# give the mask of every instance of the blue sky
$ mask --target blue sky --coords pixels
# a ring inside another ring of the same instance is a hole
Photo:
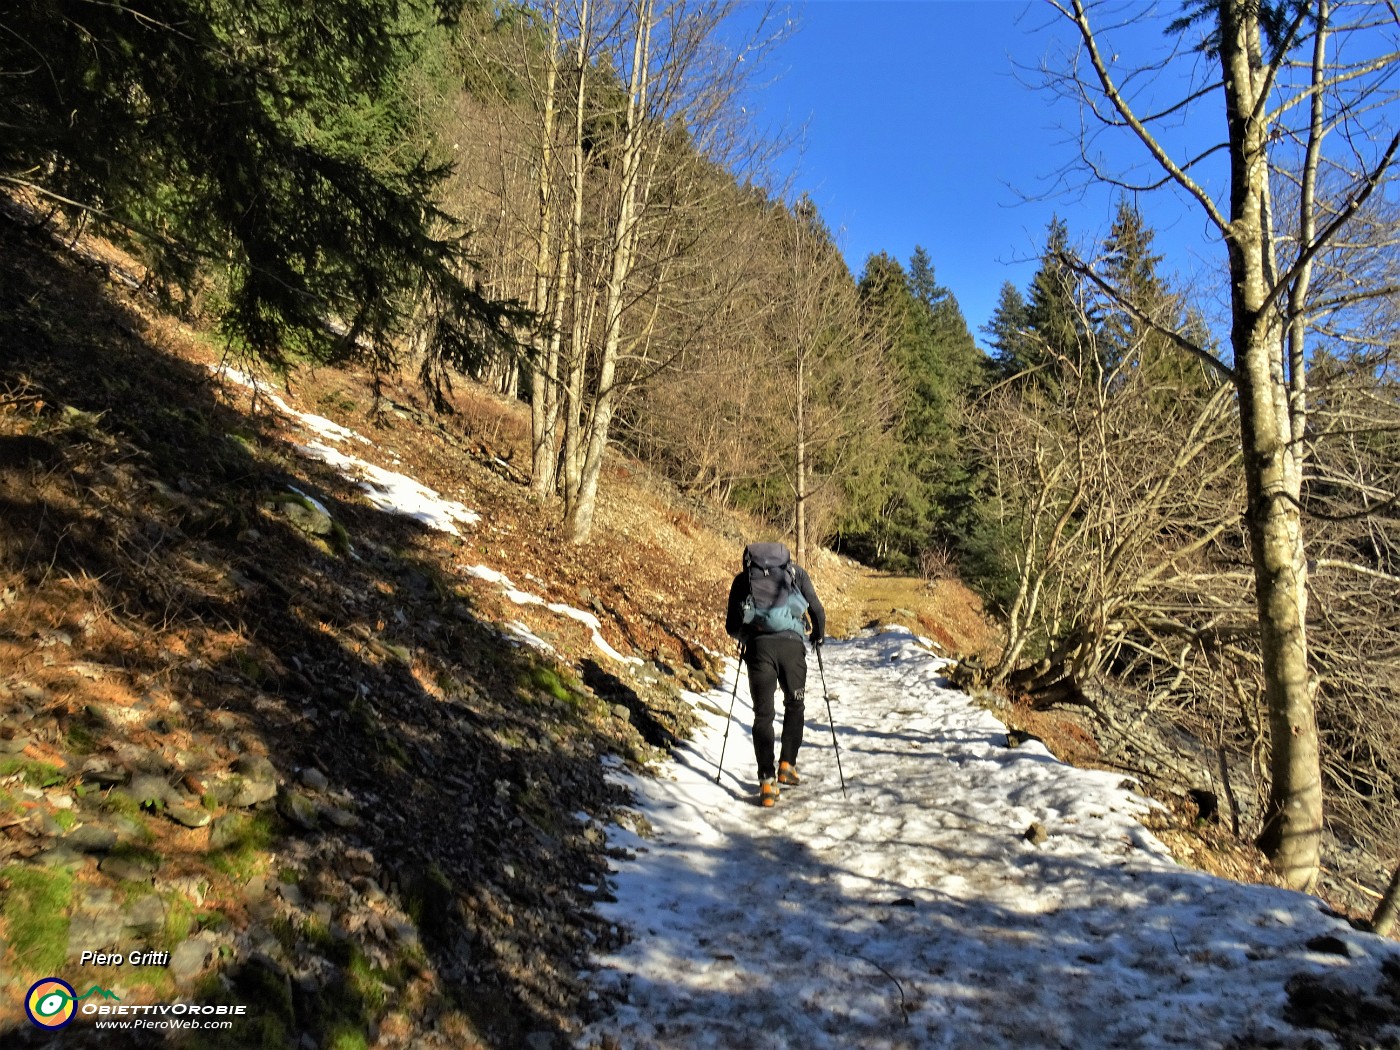
[[[794,191],[807,191],[838,238],[853,271],[858,275],[869,254],[884,250],[906,264],[917,244],[928,250],[939,282],[954,292],[978,341],[1006,280],[1025,290],[1052,215],[1065,217],[1074,240],[1098,240],[1107,230],[1116,201],[1112,190],[1056,192],[1057,175],[1076,158],[1075,111],[1032,86],[1040,59],[1067,35],[1048,5],[1012,0],[819,0],[793,6],[799,28],[768,59],[769,80],[753,100],[763,121],[805,130],[799,151],[782,162],[794,175]],[[1204,252],[1201,220],[1167,196],[1141,197],[1139,205],[1156,234],[1165,272],[1191,271]]]

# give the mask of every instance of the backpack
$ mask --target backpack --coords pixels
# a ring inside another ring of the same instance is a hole
[[[805,633],[805,620],[808,604],[797,583],[796,573],[786,547],[780,543],[754,543],[745,548],[743,562],[749,585],[749,596],[744,600],[743,622],[755,635],[794,631],[800,636]]]

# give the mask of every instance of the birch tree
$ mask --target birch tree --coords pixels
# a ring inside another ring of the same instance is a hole
[[[670,285],[681,268],[675,263],[691,245],[682,216],[692,197],[695,161],[725,166],[741,119],[735,99],[764,44],[762,14],[753,34],[734,46],[721,41],[720,30],[739,8],[731,2],[636,0],[607,4],[575,0],[564,25],[573,31],[571,76],[556,83],[568,83],[571,96],[559,109],[572,117],[572,140],[565,147],[569,211],[541,199],[538,268],[542,281],[537,300],[548,303],[547,348],[535,355],[544,368],[535,388],[535,490],[542,493],[551,487],[553,396],[559,397],[561,488],[568,529],[575,542],[585,542],[591,533],[601,473],[620,400],[632,383],[655,369],[646,366]],[[544,130],[552,109],[541,110],[541,142],[554,140]],[[541,189],[552,165],[540,151]]]
[[[1348,233],[1393,176],[1397,147],[1394,70],[1400,61],[1400,23],[1393,5],[1306,0],[1190,0],[1184,17],[1169,25],[1167,54],[1135,61],[1114,43],[1126,20],[1143,21],[1141,8],[1079,0],[1046,0],[1073,29],[1077,47],[1049,72],[1050,84],[1080,104],[1086,135],[1082,157],[1092,174],[1137,192],[1170,186],[1198,208],[1223,251],[1230,307],[1229,358],[1214,354],[1181,332],[1168,333],[1180,350],[1207,362],[1235,390],[1269,743],[1270,793],[1259,842],[1289,886],[1310,890],[1318,877],[1323,829],[1323,785],[1315,698],[1318,686],[1308,639],[1308,568],[1303,501],[1309,404],[1309,334],[1357,303],[1394,293],[1394,288],[1368,285],[1351,288],[1331,301],[1318,301],[1311,286],[1315,265],[1346,245]],[[1140,148],[1143,165],[1118,171],[1105,168],[1092,138],[1100,134],[1125,135]],[[1224,126],[1224,139],[1196,142],[1180,129]],[[1205,175],[1217,155],[1229,168],[1218,188]],[[1171,99],[1162,86],[1167,73],[1179,73],[1184,87]],[[1291,186],[1291,210],[1278,207],[1278,191]]]

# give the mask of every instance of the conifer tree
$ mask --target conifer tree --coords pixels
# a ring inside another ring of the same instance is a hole
[[[431,358],[463,364],[489,339],[503,339],[507,313],[461,278],[471,264],[433,197],[443,173],[416,137],[404,86],[440,11],[425,0],[327,0],[312,7],[275,0],[252,0],[234,5],[158,0],[99,4],[62,1],[11,6],[0,17],[0,182],[28,193],[45,207],[55,206],[126,232],[146,251],[155,274],[182,288],[214,270],[227,281],[225,325],[242,346],[281,362],[288,338],[297,337],[300,351],[326,359],[364,353],[380,366],[396,358],[396,340],[417,327]]]
[[[1029,359],[1030,319],[1029,308],[1021,292],[1010,282],[1002,284],[996,308],[990,321],[982,329],[994,351],[993,365],[995,373],[1003,379],[1021,371],[1023,362]]]
[[[1212,393],[1219,382],[1198,359],[1183,354],[1169,334],[1193,328],[1202,340],[1205,326],[1198,320],[1192,325],[1184,315],[1181,299],[1157,271],[1162,258],[1153,251],[1154,232],[1136,208],[1123,198],[1102,249],[1102,276],[1112,293],[1101,295],[1098,310],[1101,321],[1098,344],[1105,374],[1112,373],[1127,362],[1146,378],[1147,411],[1167,417],[1194,410],[1191,406]]]
[[[937,283],[927,251],[916,247],[908,272],[885,252],[869,258],[860,286],[863,306],[872,323],[888,332],[901,395],[901,421],[897,432],[898,452],[885,479],[883,504],[877,516],[861,525],[849,521],[845,538],[857,553],[894,568],[913,569],[924,550],[948,543],[957,530],[954,524],[968,500],[968,471],[959,442],[961,406],[981,381],[985,361],[972,339],[955,298]]]

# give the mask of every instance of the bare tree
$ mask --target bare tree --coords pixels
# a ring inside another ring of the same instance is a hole
[[[560,241],[571,264],[556,268],[554,332],[565,332],[563,474],[566,517],[575,542],[584,542],[591,532],[600,475],[620,399],[632,383],[656,370],[647,365],[671,287],[681,268],[676,263],[694,243],[683,218],[686,204],[704,207],[703,193],[693,198],[696,162],[721,165],[734,159],[726,151],[736,143],[731,126],[741,118],[735,99],[764,45],[762,25],[736,50],[721,43],[719,31],[737,9],[732,3],[632,0],[614,5],[607,18],[580,19],[572,112],[575,120],[570,170],[573,212]],[[616,73],[617,80],[591,73],[587,42],[596,40],[595,60]],[[583,30],[595,21],[598,27],[593,37]],[[586,75],[594,88],[584,90]]]
[[[1124,18],[1143,16],[1121,4],[1047,1],[1076,31],[1079,48],[1051,73],[1051,84],[1079,102],[1095,134],[1105,129],[1135,138],[1158,177],[1140,180],[1095,168],[1095,174],[1136,190],[1172,185],[1200,208],[1225,250],[1231,308],[1229,360],[1223,359],[1180,333],[1172,333],[1183,350],[1207,360],[1235,388],[1270,749],[1270,797],[1260,842],[1290,887],[1312,888],[1318,875],[1323,827],[1322,771],[1315,703],[1317,680],[1309,659],[1307,562],[1302,507],[1309,403],[1307,333],[1326,312],[1310,283],[1316,261],[1337,249],[1378,188],[1391,178],[1400,136],[1394,131],[1396,44],[1400,23],[1391,5],[1293,0],[1199,0],[1188,5],[1189,16],[1171,26],[1181,44],[1159,62],[1128,66],[1111,41]],[[1181,150],[1173,130],[1189,123],[1200,109],[1223,111],[1226,139]],[[1217,194],[1200,175],[1209,158],[1222,150],[1229,166],[1228,188]],[[1275,207],[1275,176],[1287,171],[1297,189],[1292,216]],[[1168,102],[1159,98],[1162,72],[1185,65],[1180,96]],[[1367,285],[1345,295],[1350,304],[1390,292]],[[1187,33],[1198,32],[1198,47],[1186,47]]]

